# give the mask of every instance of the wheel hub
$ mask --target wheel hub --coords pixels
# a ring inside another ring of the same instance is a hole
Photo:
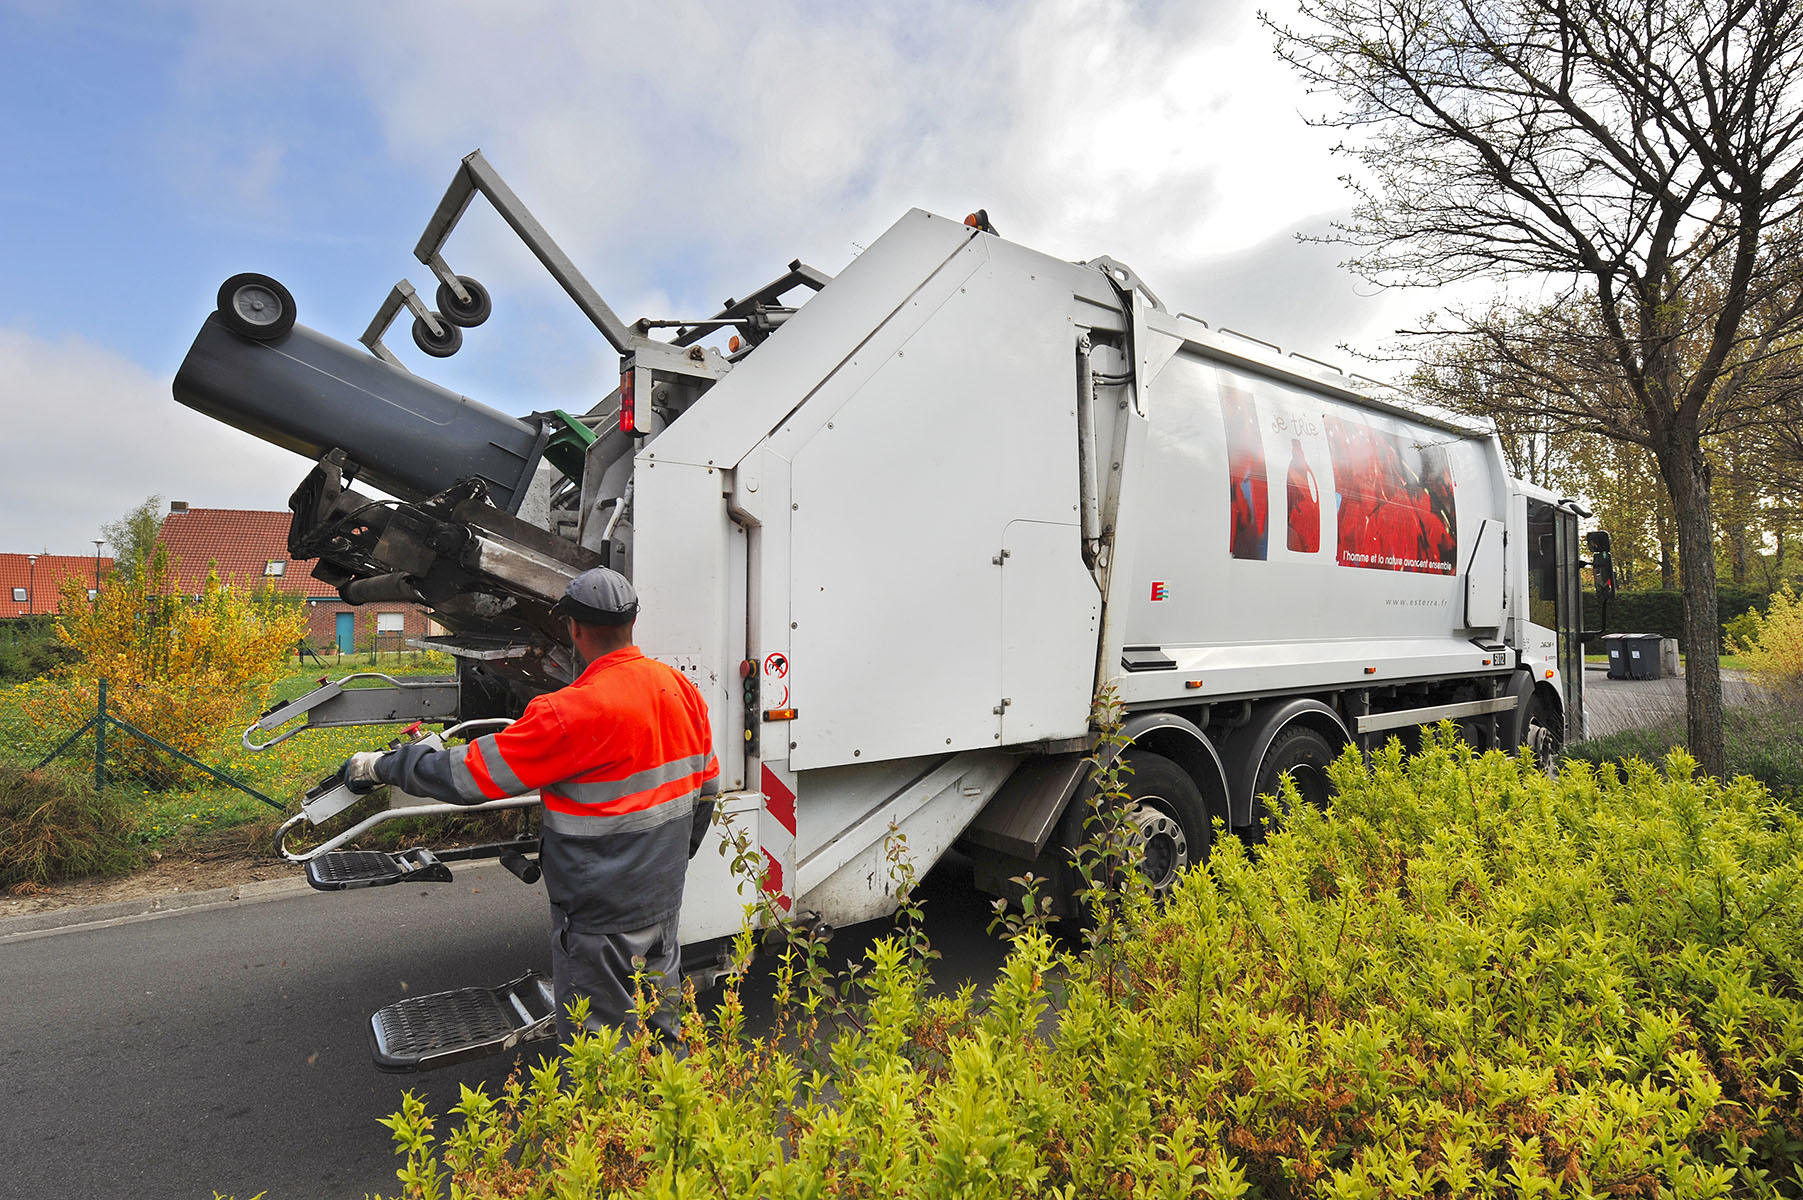
[[[1188,843],[1180,824],[1174,817],[1142,799],[1136,802],[1129,814],[1137,842],[1141,849],[1141,868],[1154,895],[1163,896],[1175,885],[1177,874],[1190,864]]]
[[[1544,774],[1552,778],[1558,778],[1559,739],[1556,734],[1544,724],[1536,720],[1530,721],[1525,740],[1530,753]]]
[[[254,286],[247,286],[240,289],[236,298],[236,310],[248,321],[258,324],[266,324],[272,322],[279,313],[279,307],[270,293]]]

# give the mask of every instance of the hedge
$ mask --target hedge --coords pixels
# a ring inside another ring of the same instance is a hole
[[[1131,898],[1115,936],[1062,945],[1035,921],[1017,918],[1012,955],[986,997],[928,991],[928,951],[913,937],[886,939],[870,950],[846,1007],[793,950],[778,976],[779,1026],[772,1038],[748,1037],[737,992],[685,1016],[686,1059],[579,1038],[562,1067],[548,1061],[495,1096],[468,1089],[451,1115],[434,1117],[411,1093],[392,1120],[406,1196],[1130,1197],[1803,1195],[1798,1085],[1803,1066],[1803,821],[1749,779],[1726,785],[1695,778],[1687,757],[1616,773],[1575,764],[1551,782],[1520,760],[1477,755],[1440,734],[1407,760],[1395,743],[1366,763],[1349,754],[1332,768],[1339,795],[1327,811],[1299,809],[1255,851],[1222,837],[1205,869],[1188,872],[1161,912]]]
[[[1679,640],[1681,649],[1687,650],[1683,633],[1683,592],[1675,590],[1621,591],[1608,603],[1607,632],[1652,634]],[[1771,593],[1766,589],[1719,585],[1718,590],[1718,620],[1723,629],[1717,636],[1718,650],[1726,636],[1725,627],[1729,622],[1751,609],[1767,607]],[[1602,628],[1602,616],[1597,596],[1591,591],[1583,595],[1583,622],[1586,629]]]

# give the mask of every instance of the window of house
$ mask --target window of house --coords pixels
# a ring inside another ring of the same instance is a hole
[[[401,634],[404,630],[404,614],[396,612],[386,612],[376,614],[376,629],[378,634]]]
[[[266,562],[265,575],[269,577],[282,577],[285,573],[285,560],[270,560]]]
[[[12,597],[14,601],[22,603],[27,601],[28,597],[28,592],[26,588],[22,587],[16,587],[12,589]]]

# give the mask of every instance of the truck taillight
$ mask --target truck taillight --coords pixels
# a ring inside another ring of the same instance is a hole
[[[629,368],[621,372],[620,393],[621,402],[619,428],[622,433],[637,434],[634,378],[635,374],[633,369]]]

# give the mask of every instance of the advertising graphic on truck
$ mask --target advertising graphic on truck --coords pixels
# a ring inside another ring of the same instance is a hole
[[[1458,566],[1454,486],[1448,456],[1441,445],[1408,444],[1397,434],[1328,414],[1325,419],[1336,496],[1338,560],[1342,565],[1441,574],[1454,574]]]

